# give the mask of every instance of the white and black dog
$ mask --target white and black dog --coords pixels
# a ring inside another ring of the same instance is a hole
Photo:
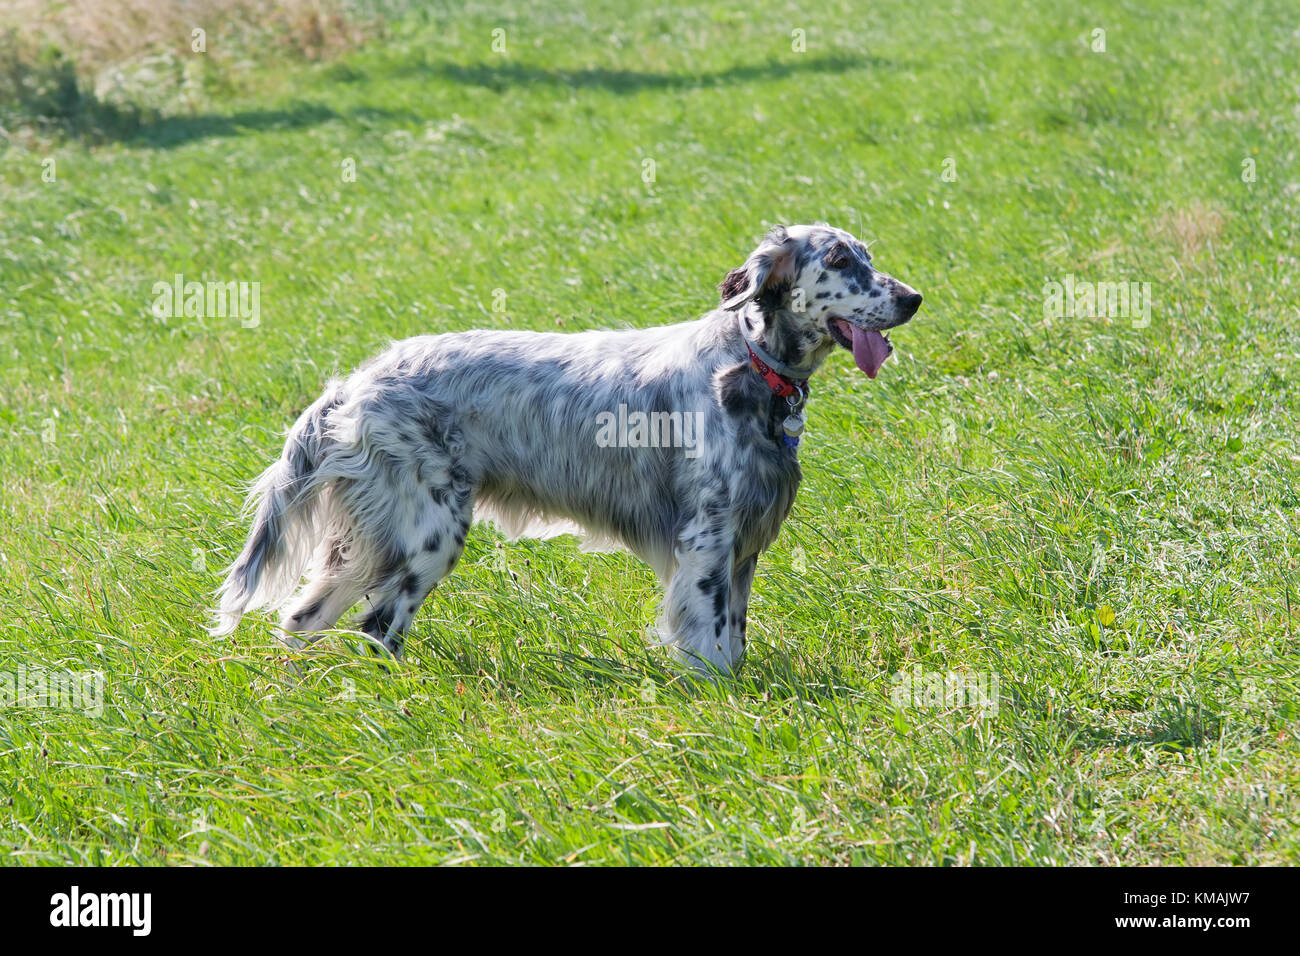
[[[659,329],[565,333],[474,331],[417,337],[396,343],[343,381],[333,381],[290,429],[282,455],[251,488],[256,512],[246,546],[227,572],[213,634],[229,633],[249,609],[282,606],[285,639],[295,647],[333,625],[358,601],[367,601],[360,629],[396,656],[418,607],[459,560],[472,519],[491,520],[511,537],[578,533],[592,550],[622,544],[651,564],[667,587],[658,630],[677,655],[701,671],[732,672],[745,656],[747,606],[757,558],[775,540],[802,478],[796,452],[808,379],[836,345],[849,349],[861,371],[874,378],[893,348],[882,333],[911,319],[923,300],[912,288],[876,270],[865,245],[846,232],[821,224],[773,229],[744,263],[721,282],[721,306],[697,320]]]

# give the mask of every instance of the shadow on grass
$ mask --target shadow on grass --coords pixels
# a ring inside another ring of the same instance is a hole
[[[337,120],[404,123],[423,122],[425,118],[408,111],[389,110],[376,107],[361,107],[342,113],[320,104],[304,103],[282,109],[245,111],[227,115],[211,114],[166,117],[140,126],[120,139],[127,144],[160,149],[166,149],[196,140],[231,137],[247,132],[260,132],[276,130],[298,130]]]
[[[822,702],[863,695],[863,689],[855,687],[849,675],[836,665],[821,663],[814,669],[801,665],[785,653],[768,651],[760,656],[750,655],[740,676],[757,693],[766,694],[777,700],[800,699]]]
[[[228,114],[162,115],[95,102],[85,102],[76,113],[59,119],[29,118],[29,122],[44,131],[57,132],[91,143],[119,142],[128,145],[154,149],[168,149],[198,140],[233,137],[249,132],[303,129],[338,120],[367,123],[423,123],[427,118],[406,110],[391,110],[378,107],[359,107],[342,113],[320,103],[297,103],[281,109],[244,111]]]
[[[1151,748],[1174,752],[1186,752],[1216,741],[1220,735],[1222,720],[1218,715],[1194,708],[1163,708],[1157,718],[1155,726],[1147,733],[1118,734],[1094,728],[1083,728],[1078,737],[1080,745],[1089,749],[1124,748]]]
[[[650,71],[620,70],[597,67],[564,70],[514,62],[469,64],[424,62],[397,69],[396,75],[418,74],[501,91],[509,87],[551,85],[579,89],[597,88],[616,93],[633,93],[648,89],[689,89],[738,84],[767,79],[779,79],[803,73],[837,73],[869,67],[890,67],[897,64],[874,56],[837,54],[821,56],[803,56],[795,60],[770,60],[759,63],[741,64],[718,71],[699,73],[662,73]]]
[[[838,666],[805,668],[784,653],[751,655],[737,675],[716,675],[712,680],[678,665],[644,644],[615,642],[615,657],[566,649],[526,650],[506,662],[492,656],[487,645],[434,639],[423,645],[423,653],[458,676],[487,675],[509,695],[527,690],[544,697],[558,692],[593,691],[610,695],[643,696],[651,690],[694,699],[729,696],[822,702],[862,695]]]
[[[342,113],[322,103],[296,103],[280,109],[251,110],[228,114],[163,115],[154,111],[115,106],[82,94],[60,108],[59,116],[27,116],[27,121],[44,130],[55,131],[90,142],[116,142],[148,148],[167,149],[198,140],[231,137],[247,132],[303,129],[336,120],[421,123],[431,118],[408,110],[361,107]],[[894,66],[893,62],[866,55],[829,55],[737,65],[723,70],[701,73],[667,73],[599,68],[560,70],[512,62],[495,64],[413,63],[385,72],[384,77],[419,76],[502,91],[512,88],[546,85],[576,89],[602,89],[621,94],[650,90],[673,90],[715,87],[813,73],[838,73],[856,69]]]
[[[169,116],[141,125],[124,139],[131,144],[163,149],[200,139],[220,138],[238,135],[246,131],[293,130],[315,126],[339,118],[338,114],[330,108],[317,104],[298,104],[286,109],[245,111],[227,115],[206,114],[187,116]]]

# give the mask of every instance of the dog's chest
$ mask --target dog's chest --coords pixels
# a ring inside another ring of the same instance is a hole
[[[802,476],[798,460],[791,450],[773,444],[737,449],[730,471],[731,499],[738,549],[743,553],[756,553],[766,549],[778,535],[780,527],[792,507]]]

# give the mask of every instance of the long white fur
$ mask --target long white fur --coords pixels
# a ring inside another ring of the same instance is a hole
[[[789,366],[816,368],[842,340],[830,328],[835,319],[878,330],[907,322],[920,300],[911,288],[875,270],[864,245],[840,229],[819,225],[775,229],[722,283],[723,305],[697,320],[663,328],[566,334],[513,331],[477,331],[418,337],[396,343],[343,381],[332,381],[289,431],[281,456],[255,482],[249,499],[255,509],[249,537],[222,584],[213,634],[229,633],[252,608],[283,608],[282,626],[296,645],[333,626],[355,602],[366,600],[362,629],[396,655],[418,606],[458,561],[471,520],[490,520],[512,537],[580,533],[588,548],[628,547],[654,568],[667,587],[659,631],[680,657],[704,671],[732,671],[745,656],[747,604],[757,557],[774,540],[791,506],[801,477],[796,451],[782,444],[777,423],[787,410],[749,366],[744,334]],[[623,406],[640,411],[698,414],[702,429],[697,456],[682,448],[602,447],[596,440],[600,416]]]

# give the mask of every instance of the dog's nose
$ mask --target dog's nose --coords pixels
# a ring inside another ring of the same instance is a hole
[[[917,293],[913,293],[908,295],[900,297],[898,301],[898,308],[905,318],[910,319],[917,311],[922,304],[923,298],[921,294]]]

